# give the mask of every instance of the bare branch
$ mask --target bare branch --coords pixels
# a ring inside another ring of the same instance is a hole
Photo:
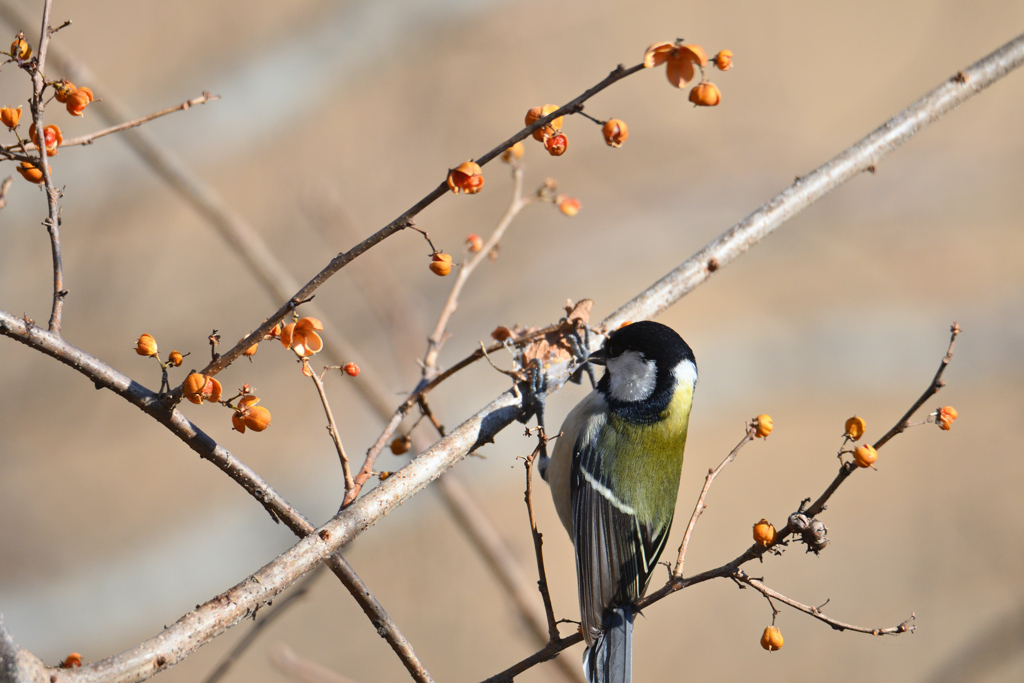
[[[727,465],[733,461],[741,448],[754,439],[756,431],[756,425],[748,425],[745,436],[724,459],[717,468],[709,471],[684,535],[678,554],[676,563],[672,571],[672,578],[682,578],[685,557],[689,542],[691,536],[697,521],[706,507],[704,501],[713,481]]]
[[[915,619],[914,615],[897,626],[884,628],[877,628],[863,627],[842,622],[827,616],[817,607],[802,604],[783,595],[766,586],[762,581],[751,577],[741,570],[737,570],[730,577],[753,588],[770,600],[775,599],[830,625],[833,629],[841,631],[847,630],[879,636],[884,635],[897,635],[915,631],[916,627],[913,623]]]
[[[560,637],[548,587],[543,557],[543,539],[537,525],[533,506],[532,465],[540,453],[542,446],[547,439],[542,432],[538,435],[541,440],[532,454],[525,459],[526,480],[525,499],[531,531],[534,543],[538,572],[538,587],[542,596],[548,624],[548,635],[550,641],[557,641]]]
[[[278,670],[292,678],[308,683],[354,683],[351,679],[330,670],[320,665],[298,656],[295,652],[285,645],[279,645],[269,656],[271,662]]]
[[[97,139],[102,137],[134,128],[153,120],[180,111],[186,111],[191,107],[220,99],[220,95],[212,95],[207,91],[200,96],[186,101],[172,107],[166,108],[120,124],[83,136],[64,140],[60,145],[61,148],[82,145],[90,145]],[[29,143],[25,146],[29,149],[38,149],[34,143]],[[12,145],[7,149],[13,149],[19,145]]]
[[[322,377],[318,377],[309,365],[307,359],[302,360],[304,370],[309,370],[309,375],[316,387],[328,421],[328,430],[337,451],[341,464],[345,483],[346,497],[355,487],[348,458],[346,454],[323,386]]]
[[[215,683],[225,676],[233,665],[248,649],[260,634],[271,624],[302,598],[307,595],[313,584],[320,575],[324,566],[324,564],[308,574],[286,597],[280,600],[272,607],[262,610],[265,614],[263,618],[253,624],[248,631],[222,660],[214,670],[204,679],[203,683]],[[257,616],[253,614],[254,621]]]
[[[6,206],[6,196],[13,182],[13,177],[8,175],[0,185],[0,210]]]

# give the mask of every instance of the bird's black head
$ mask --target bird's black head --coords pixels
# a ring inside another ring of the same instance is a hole
[[[592,361],[606,366],[606,372],[598,384],[598,389],[604,396],[613,412],[632,421],[648,423],[658,421],[660,413],[666,409],[679,383],[686,382],[692,387],[696,384],[697,370],[693,352],[683,339],[672,329],[662,324],[651,321],[641,321],[623,327],[610,334],[601,349],[590,357]]]

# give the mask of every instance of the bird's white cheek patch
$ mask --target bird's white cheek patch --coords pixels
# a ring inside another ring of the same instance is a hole
[[[698,376],[696,367],[693,361],[687,359],[682,361],[673,369],[673,373],[677,381],[680,386],[689,386],[692,392],[696,385]]]
[[[656,365],[654,361],[646,360],[636,351],[627,351],[615,358],[610,359],[605,363],[609,374],[609,394],[616,400],[622,402],[634,402],[644,400],[650,396],[655,389],[657,377]]]

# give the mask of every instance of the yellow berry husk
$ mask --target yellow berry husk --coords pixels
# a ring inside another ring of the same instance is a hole
[[[86,87],[78,88],[67,97],[66,106],[68,113],[74,116],[82,116],[84,110],[90,102],[94,101],[94,97],[90,88]]]
[[[169,363],[175,367],[180,367],[183,361],[183,355],[179,352],[177,350],[173,350],[169,356]]]
[[[68,99],[77,89],[73,83],[65,79],[54,85],[55,94],[53,98],[62,104],[66,104]]]
[[[774,626],[768,626],[764,631],[760,641],[762,647],[769,652],[779,650],[783,645],[784,641],[780,630]]]
[[[772,417],[766,414],[762,414],[755,419],[756,425],[755,437],[766,438],[773,430],[773,422]]]
[[[773,525],[763,518],[753,526],[753,538],[755,542],[764,547],[766,547],[775,541],[776,531]]]
[[[231,418],[233,429],[241,433],[244,433],[246,429],[244,421],[240,412],[233,413]]]
[[[137,354],[143,356],[155,356],[158,352],[158,347],[154,338],[148,334],[143,334],[138,339],[135,349]]]
[[[293,322],[285,326],[281,331],[279,335],[279,340],[285,348],[291,348],[293,339],[293,332],[294,332],[296,323]]]
[[[621,147],[628,137],[628,127],[625,122],[618,119],[611,119],[605,123],[602,129],[602,133],[607,145],[616,148]]]
[[[82,663],[82,656],[78,653],[74,652],[69,654],[61,665],[61,668],[72,668],[81,667]]]
[[[394,455],[401,455],[407,452],[411,446],[411,439],[407,436],[403,436],[401,437],[397,437],[391,442],[390,447],[391,450]]]
[[[855,441],[860,439],[865,432],[866,426],[865,419],[855,416],[848,419],[845,424],[845,435]]]
[[[665,63],[668,59],[670,54],[675,48],[675,44],[671,42],[659,42],[649,46],[645,52],[643,62],[645,68],[653,67]]]
[[[858,466],[864,468],[873,465],[877,459],[877,451],[872,445],[865,444],[858,447],[853,454],[854,460]]]
[[[951,429],[952,423],[958,416],[957,410],[951,406],[946,406],[939,409],[937,417],[937,423],[940,428],[947,431]]]

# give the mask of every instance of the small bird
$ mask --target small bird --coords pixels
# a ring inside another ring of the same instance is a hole
[[[633,604],[644,595],[666,542],[674,515],[693,394],[697,380],[697,368],[692,350],[674,330],[660,323],[642,320],[614,331],[588,360],[607,369],[595,389],[567,415],[549,461],[538,463],[543,478],[549,482],[555,507],[574,543],[582,630],[587,645],[583,668],[590,683],[626,683],[631,681]]]

